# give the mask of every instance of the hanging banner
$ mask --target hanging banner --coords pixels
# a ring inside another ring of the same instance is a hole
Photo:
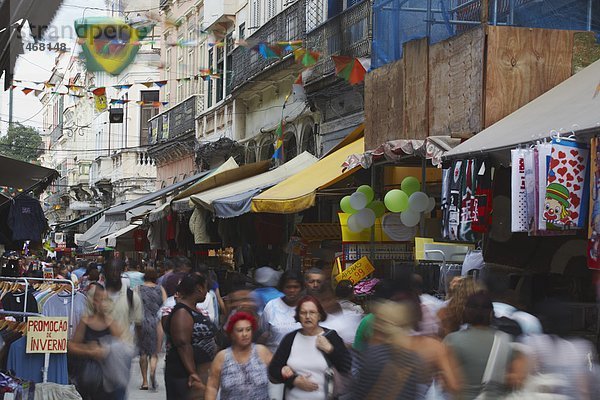
[[[587,262],[590,269],[600,270],[600,188],[600,153],[599,138],[595,137],[591,139],[591,153],[590,176],[591,193],[590,206],[589,230],[588,253]]]
[[[93,90],[92,92],[94,96],[94,100],[95,106],[96,111],[100,113],[105,111],[107,108],[107,104],[106,89],[103,87]]]
[[[524,151],[521,149],[512,149],[511,154],[511,232],[528,232],[527,209],[527,200]]]
[[[27,323],[27,336],[26,353],[67,353],[68,320],[68,317],[29,317]]]
[[[585,228],[589,195],[588,163],[589,157],[589,148],[587,144],[577,142],[573,140],[555,138],[552,142],[552,149],[547,181],[545,200],[544,219],[549,228],[568,229],[581,229]]]

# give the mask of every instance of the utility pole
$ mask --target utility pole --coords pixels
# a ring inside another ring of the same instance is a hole
[[[12,127],[13,119],[13,89],[12,84],[11,87],[9,89],[9,113],[8,128],[10,129],[11,125]]]

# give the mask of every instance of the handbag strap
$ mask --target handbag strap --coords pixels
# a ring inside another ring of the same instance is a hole
[[[482,378],[482,384],[484,385],[488,383],[493,375],[495,369],[499,351],[500,345],[500,336],[499,332],[495,332],[492,346]]]

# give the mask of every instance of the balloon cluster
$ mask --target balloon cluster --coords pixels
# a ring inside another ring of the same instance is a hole
[[[407,227],[411,227],[415,226],[419,223],[422,212],[431,212],[435,207],[435,199],[420,191],[420,184],[417,178],[410,176],[403,179],[401,183],[401,189],[394,189],[390,191],[385,195],[384,202],[388,210],[395,213],[400,213],[401,222]]]
[[[365,229],[372,227],[375,223],[376,218],[382,217],[386,210],[384,203],[378,200],[374,200],[375,193],[369,185],[361,185],[352,195],[343,197],[340,202],[340,206],[343,212],[350,214],[347,224],[349,230],[358,233]]]

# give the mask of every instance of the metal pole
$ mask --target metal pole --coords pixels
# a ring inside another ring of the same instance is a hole
[[[588,4],[587,21],[587,30],[590,31],[592,30],[592,0],[588,0]]]
[[[515,0],[510,0],[509,7],[509,18],[508,25],[514,25],[514,18],[515,4]]]
[[[427,0],[427,28],[426,35],[429,39],[431,36],[431,28],[432,12],[431,13],[432,7],[432,0]]]
[[[369,255],[370,257],[371,262],[374,262],[375,256],[375,226],[374,224],[371,228],[370,243]],[[371,167],[371,172],[370,176],[371,180],[371,188],[374,188],[375,180],[376,176],[375,169],[376,168],[373,164]]]
[[[425,193],[426,193],[426,179],[427,161],[425,156],[423,156],[421,166],[422,169],[421,174],[421,191]],[[420,213],[420,236],[423,237],[425,236],[425,232],[424,213]]]
[[[11,83],[11,86],[9,90],[9,118],[8,124],[9,129],[12,125],[13,123],[13,87]]]
[[[497,25],[498,11],[498,0],[494,0],[493,18],[493,25],[495,26]]]

